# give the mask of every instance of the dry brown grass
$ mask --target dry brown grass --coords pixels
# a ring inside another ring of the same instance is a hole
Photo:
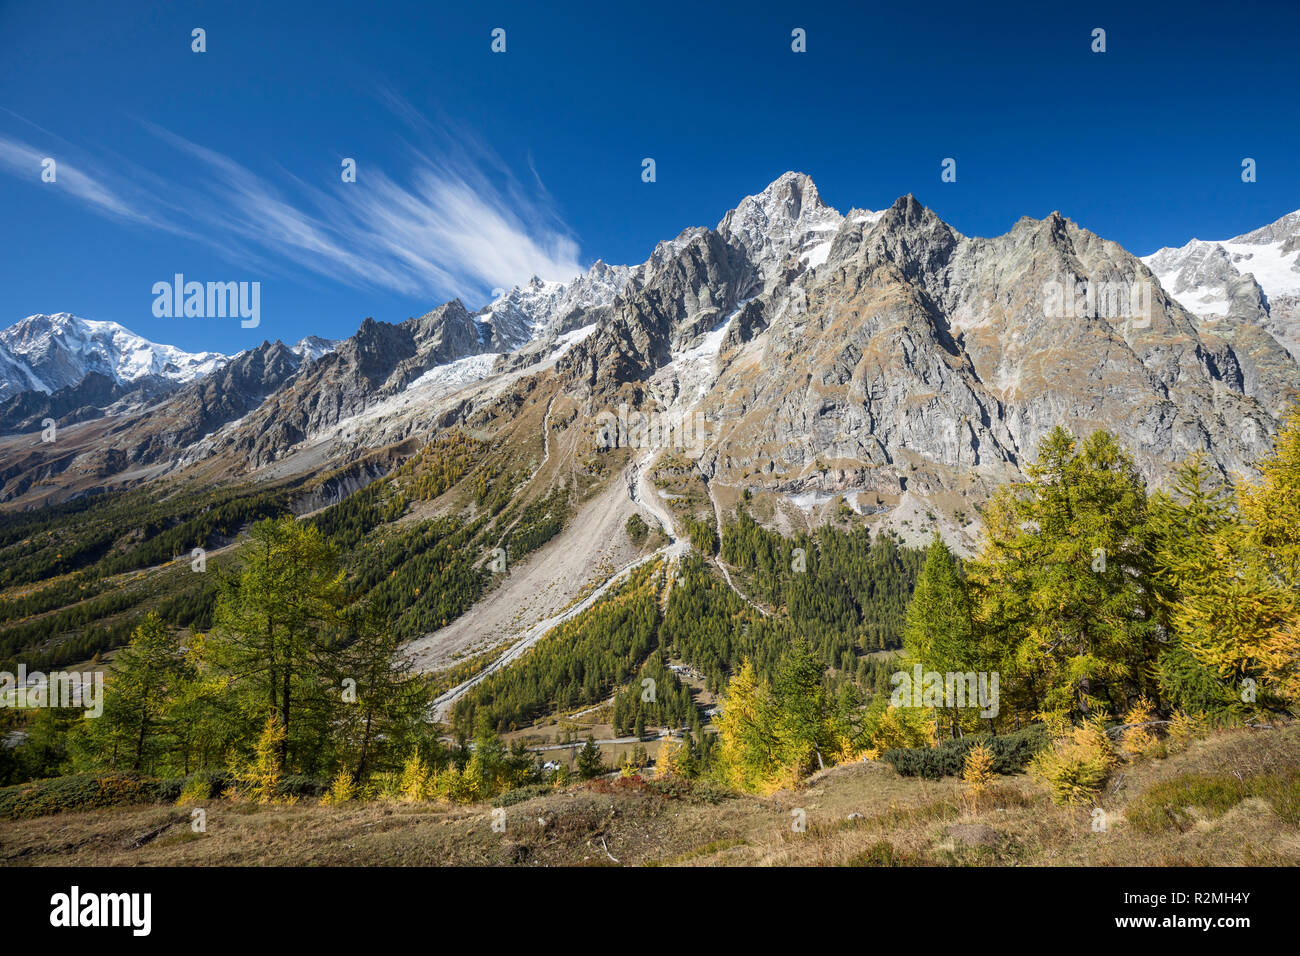
[[[134,807],[0,822],[0,865],[640,865],[707,866],[790,865],[1300,865],[1300,831],[1259,797],[1249,797],[1216,816],[1190,809],[1188,829],[1146,833],[1129,823],[1123,811],[1152,787],[1188,775],[1240,774],[1243,779],[1300,767],[1300,724],[1275,731],[1223,731],[1196,742],[1184,754],[1123,765],[1099,801],[1107,826],[1094,831],[1093,807],[1057,807],[1040,784],[1026,776],[996,779],[973,814],[961,798],[962,781],[904,778],[882,763],[856,763],[819,773],[803,788],[762,798],[743,796],[715,799],[705,792],[670,795],[637,781],[580,786],[531,799],[505,809],[505,832],[493,831],[492,808],[382,802],[326,807],[310,805],[260,807],[205,800],[207,833],[192,833],[189,807]],[[806,814],[806,832],[792,830],[794,809]]]

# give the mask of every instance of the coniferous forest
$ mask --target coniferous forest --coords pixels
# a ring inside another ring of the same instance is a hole
[[[0,605],[6,654],[32,668],[114,650],[102,720],[46,708],[21,723],[22,743],[0,751],[0,784],[118,772],[193,792],[267,802],[313,796],[333,802],[386,797],[463,802],[492,798],[518,788],[563,785],[575,769],[549,769],[513,735],[557,715],[604,708],[619,738],[663,739],[662,771],[735,791],[770,792],[840,763],[880,759],[909,776],[1029,773],[1063,804],[1094,799],[1126,758],[1175,749],[1216,728],[1259,725],[1293,716],[1300,688],[1300,416],[1292,416],[1253,483],[1230,483],[1195,456],[1182,463],[1167,489],[1149,491],[1126,450],[1105,431],[1080,438],[1059,427],[1044,443],[1024,482],[1001,487],[983,510],[984,536],[978,553],[961,560],[936,535],[923,551],[862,527],[784,536],[759,524],[742,504],[719,535],[704,521],[682,560],[647,562],[588,609],[547,634],[510,666],[494,670],[457,699],[445,725],[431,720],[435,682],[410,670],[404,641],[457,619],[493,585],[484,558],[498,542],[525,554],[561,530],[569,507],[562,487],[521,506],[483,493],[477,474],[503,474],[483,448],[452,436],[448,454],[429,455],[308,518],[272,514],[283,497],[209,499],[202,517],[178,518],[182,502],[150,502],[128,493],[9,522],[4,547],[63,573],[53,586],[21,593]],[[160,594],[105,583],[162,556],[186,566],[186,544],[236,544],[215,573]],[[969,707],[940,684],[898,697],[899,674],[971,675]],[[400,520],[414,502],[439,499],[459,486],[474,506],[415,521]],[[131,518],[155,533],[136,549],[122,547],[114,523]],[[976,676],[998,676],[996,707],[975,706]],[[607,773],[594,740],[579,755],[578,776]],[[61,550],[72,519],[104,529]],[[32,573],[6,564],[11,584]]]

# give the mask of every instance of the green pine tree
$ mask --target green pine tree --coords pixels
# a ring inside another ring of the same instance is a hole
[[[174,723],[171,704],[184,682],[192,677],[192,669],[182,654],[178,640],[157,614],[150,613],[135,630],[128,646],[117,656],[112,674],[106,686],[104,712],[98,719],[88,722],[89,745],[103,765],[128,769],[137,772],[155,772],[175,748]]]
[[[1145,485],[1132,459],[1109,433],[1100,430],[1081,442],[1059,426],[1043,440],[1037,461],[1027,468],[1030,481],[999,490],[985,515],[985,543],[979,558],[968,565],[978,626],[997,637],[1001,647],[1002,701],[1028,716],[1040,710],[1062,713],[1078,719],[1102,709],[1120,713],[1136,697],[1155,695],[1149,669],[1157,646]]]
[[[599,746],[595,742],[594,737],[589,735],[583,748],[579,751],[576,761],[576,769],[582,779],[592,779],[602,775],[607,772]]]
[[[981,669],[983,662],[976,642],[968,594],[953,556],[936,532],[931,542],[908,609],[903,637],[905,666],[920,664],[924,670],[945,673],[952,671],[962,672]],[[948,716],[953,738],[960,735],[959,714],[954,706]]]

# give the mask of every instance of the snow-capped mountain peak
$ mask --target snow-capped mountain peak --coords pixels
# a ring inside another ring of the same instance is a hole
[[[27,317],[0,332],[0,345],[6,354],[0,356],[0,397],[31,389],[47,392],[78,384],[88,373],[94,371],[105,375],[124,386],[152,377],[181,384],[206,375],[225,364],[227,357],[217,352],[189,353],[173,346],[151,342],[114,322],[90,320],[63,312],[50,315],[38,314]]]
[[[815,184],[805,173],[786,172],[757,195],[746,197],[718,223],[717,230],[723,237],[737,241],[747,250],[751,259],[765,276],[791,252],[798,252],[802,260],[814,268],[824,262],[834,236],[844,218],[838,211],[823,202]]]
[[[1182,247],[1165,247],[1142,259],[1179,303],[1194,314],[1209,318],[1232,315],[1259,322],[1300,360],[1300,209],[1263,227],[1227,240],[1209,241],[1193,239]]]
[[[677,238],[660,242],[645,263],[635,267],[611,265],[598,259],[586,273],[566,282],[549,281],[536,277],[503,293],[477,314],[484,346],[504,351],[516,349],[531,341],[566,332],[586,324],[585,315],[594,309],[612,304],[635,275],[642,284],[651,280],[660,266],[676,257],[683,247],[706,230],[697,227],[684,230]],[[832,240],[844,217],[824,202],[811,178],[800,172],[786,172],[756,195],[746,197],[718,223],[717,232],[744,245],[761,272],[765,274],[792,252],[798,252],[806,264],[815,267],[825,261]]]
[[[1188,310],[1200,315],[1225,315],[1228,310],[1228,285],[1241,276],[1233,266],[1231,257],[1222,244],[1193,239],[1181,248],[1165,247],[1142,260],[1161,280],[1162,285]]]
[[[338,340],[333,340],[314,335],[310,335],[299,340],[297,344],[291,347],[289,350],[310,362],[314,362],[324,355],[334,351],[339,344]]]
[[[478,314],[479,321],[488,329],[487,336],[492,338],[499,350],[510,351],[551,332],[557,333],[569,330],[566,321],[578,313],[610,304],[626,286],[634,270],[624,266],[611,266],[598,259],[586,273],[566,282],[544,280],[536,276],[523,285],[514,287],[497,298]]]
[[[1237,237],[1229,242],[1246,245],[1253,244],[1286,244],[1289,239],[1292,243],[1292,252],[1297,248],[1296,237],[1300,235],[1300,210],[1296,210],[1281,217],[1272,223]]]
[[[1225,266],[1235,276],[1250,274],[1269,298],[1300,295],[1300,210],[1296,210],[1263,227],[1227,240],[1207,241],[1193,239],[1181,247],[1165,247],[1142,259],[1180,301],[1182,292],[1213,285],[1221,280]],[[1185,307],[1202,313],[1210,311],[1198,300],[1193,300],[1196,306],[1183,301]]]

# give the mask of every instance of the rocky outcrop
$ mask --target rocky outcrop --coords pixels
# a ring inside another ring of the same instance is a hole
[[[652,413],[704,415],[712,434],[698,459],[702,473],[724,484],[789,492],[858,487],[893,493],[969,492],[1020,476],[1044,436],[1059,423],[1083,434],[1103,428],[1116,432],[1154,482],[1177,460],[1203,450],[1225,475],[1245,474],[1266,450],[1279,413],[1300,393],[1300,367],[1256,325],[1237,321],[1211,331],[1170,296],[1142,261],[1056,213],[1042,220],[1022,219],[1005,236],[965,238],[910,195],[880,213],[825,211],[810,184],[790,173],[724,218],[718,230],[692,230],[659,249],[652,268],[643,267],[601,327],[556,364],[562,379],[583,397],[592,416],[628,398]]]
[[[1060,423],[1083,435],[1101,427],[1115,432],[1153,482],[1161,482],[1174,462],[1200,450],[1226,475],[1245,474],[1267,449],[1279,416],[1300,394],[1300,367],[1269,329],[1277,301],[1241,264],[1251,247],[1258,262],[1290,254],[1290,224],[1204,251],[1178,266],[1168,254],[1145,262],[1060,215],[1021,219],[1004,236],[965,237],[910,194],[880,211],[830,209],[807,177],[790,172],[725,215],[716,228],[688,228],[634,268],[597,265],[570,283],[529,282],[472,313],[458,299],[397,325],[366,319],[355,335],[308,363],[276,342],[252,353],[95,439],[98,447],[124,450],[128,462],[180,452],[183,463],[217,458],[230,473],[253,472],[299,454],[315,470],[358,461],[370,450],[429,436],[460,421],[486,431],[501,426],[532,401],[560,393],[589,420],[619,405],[705,421],[708,435],[689,456],[711,484],[794,496],[856,490],[907,502],[912,509],[963,510],[999,482],[1020,478],[1046,433]],[[1195,270],[1224,281],[1224,314],[1193,315],[1153,270]]]
[[[0,404],[0,433],[14,433],[38,430],[45,419],[52,418],[61,426],[70,425],[102,414],[102,408],[111,404],[122,396],[126,390],[109,376],[96,372],[89,372],[78,384],[58,389],[52,393],[34,390],[24,391],[12,396]]]

